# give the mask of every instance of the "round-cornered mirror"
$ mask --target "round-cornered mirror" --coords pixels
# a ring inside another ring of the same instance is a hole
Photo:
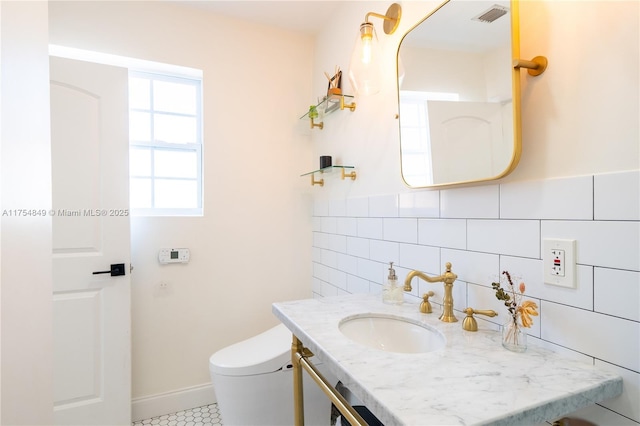
[[[519,114],[519,70],[513,67],[513,58],[519,58],[517,1],[448,0],[404,35],[398,50],[398,80],[401,168],[403,180],[410,187],[438,187],[497,179],[507,175],[517,166],[521,151]]]

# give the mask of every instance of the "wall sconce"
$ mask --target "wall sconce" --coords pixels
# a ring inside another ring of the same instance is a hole
[[[352,87],[356,94],[370,95],[379,92],[380,88],[380,68],[379,49],[377,37],[373,24],[369,22],[369,17],[378,17],[384,20],[383,27],[385,34],[393,34],[399,24],[401,15],[401,6],[394,2],[388,9],[385,15],[370,12],[366,14],[365,21],[361,24],[351,60],[349,72],[349,77]]]

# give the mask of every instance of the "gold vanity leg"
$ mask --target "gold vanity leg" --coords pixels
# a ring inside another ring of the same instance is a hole
[[[303,346],[302,342],[293,334],[291,354],[293,372],[294,388],[294,426],[304,426],[304,408],[303,379],[302,375],[304,369],[322,390],[350,424],[356,426],[367,426],[367,423],[354,408],[350,406],[343,396],[334,388],[327,381],[317,369],[307,358],[313,356],[312,352]]]
[[[294,426],[304,426],[304,410],[303,387],[302,367],[301,367],[299,354],[303,353],[303,346],[301,341],[293,334],[293,338],[291,352],[291,358],[293,369],[293,373],[294,407]]]

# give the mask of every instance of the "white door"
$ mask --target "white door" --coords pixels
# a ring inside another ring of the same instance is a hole
[[[128,180],[128,76],[127,69],[53,57],[50,62],[53,195],[53,257],[54,397],[54,420],[57,425],[131,425],[131,398],[130,253],[130,234]],[[95,272],[111,271],[111,264],[117,274]]]
[[[462,182],[496,176],[503,172],[509,165],[511,157],[503,158],[504,163],[495,165],[497,157],[493,154],[504,149],[503,145],[504,135],[502,117],[503,112],[502,105],[496,102],[466,102],[434,101],[428,100],[428,119],[432,154],[432,158],[446,158],[455,159],[455,163],[433,161],[433,178],[435,183],[456,182]]]

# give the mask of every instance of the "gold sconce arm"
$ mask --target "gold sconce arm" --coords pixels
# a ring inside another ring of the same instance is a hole
[[[380,14],[372,12],[367,13],[365,17],[365,23],[369,23],[369,18],[372,17],[380,18],[384,20],[383,29],[386,34],[393,34],[397,28],[399,24],[401,16],[401,7],[398,3],[393,3],[388,9],[385,15]]]
[[[536,76],[540,75],[546,70],[548,63],[547,57],[542,56],[535,56],[531,61],[520,59],[515,59],[513,62],[513,68],[527,68],[529,75]]]

